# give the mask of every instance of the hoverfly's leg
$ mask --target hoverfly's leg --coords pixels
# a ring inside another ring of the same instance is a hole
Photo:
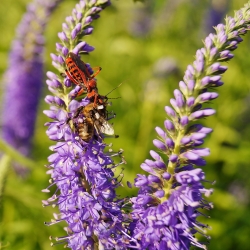
[[[85,107],[81,106],[75,111],[73,118],[77,118],[84,108]]]
[[[103,140],[103,136],[102,138],[99,128],[96,123],[95,121],[94,125],[94,129],[95,127],[96,134],[99,139]]]
[[[107,112],[106,115],[106,119],[107,121],[112,119],[116,117],[116,115],[112,110],[111,112]]]

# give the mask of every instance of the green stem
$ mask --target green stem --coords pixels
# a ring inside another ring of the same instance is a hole
[[[171,178],[167,181],[164,183],[164,187],[163,189],[165,192],[165,197],[161,198],[162,202],[168,199],[171,194],[171,190],[174,180],[175,180],[174,175],[175,171],[176,163],[172,163],[170,160],[167,168],[168,172],[169,173],[171,174]],[[178,135],[175,141],[175,147],[173,151],[174,154],[179,155],[180,153],[181,146],[180,142],[183,137],[185,134],[185,130],[183,129],[178,132]]]
[[[4,189],[4,185],[8,171],[10,164],[11,160],[9,155],[4,155],[1,157],[0,164],[0,197],[2,197],[2,195]],[[2,198],[0,200],[0,208],[1,206],[1,202]]]
[[[37,167],[37,163],[36,165],[34,161],[33,161],[24,156],[9,145],[7,143],[0,139],[0,150],[4,152],[5,154],[9,156],[11,160],[14,160],[24,166],[28,168],[32,169]]]

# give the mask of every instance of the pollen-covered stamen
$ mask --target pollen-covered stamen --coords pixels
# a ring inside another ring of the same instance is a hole
[[[113,150],[111,149],[112,154],[109,154],[110,157],[121,156],[122,156],[122,155],[124,151],[125,150],[121,149],[118,151],[113,153]]]
[[[63,221],[63,219],[59,220],[57,220],[51,219],[51,222],[44,222],[45,225],[48,226],[54,225]]]
[[[62,244],[66,244],[71,237],[72,236],[64,236],[60,237],[51,237],[50,240],[54,240],[58,242],[53,242],[52,241],[51,246],[61,245]],[[66,247],[68,247],[67,245]]]
[[[126,164],[128,163],[126,162],[124,157],[123,156],[119,163],[112,165],[111,169],[112,168],[116,168],[121,165]]]

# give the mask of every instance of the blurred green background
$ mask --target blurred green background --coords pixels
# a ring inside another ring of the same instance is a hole
[[[109,96],[122,98],[113,101],[112,108],[117,115],[114,124],[116,134],[120,135],[119,139],[106,140],[113,143],[115,151],[122,147],[127,164],[124,168],[124,182],[133,181],[137,173],[143,173],[139,166],[149,155],[149,150],[153,149],[152,140],[156,138],[155,126],[162,126],[165,118],[164,106],[168,105],[174,89],[178,87],[178,83],[182,78],[188,64],[193,62],[196,50],[203,46],[202,41],[212,30],[211,11],[217,11],[220,18],[225,13],[232,16],[234,10],[241,8],[247,2],[243,0],[217,0],[213,1],[187,0],[154,0],[135,3],[131,0],[112,1],[113,5],[101,13],[101,18],[94,22],[94,34],[86,38],[87,42],[96,48],[94,52],[84,58],[84,62],[88,62],[93,66],[101,66],[104,70],[97,76],[99,92],[104,95],[119,84],[124,83]],[[212,217],[204,221],[213,228],[207,232],[212,238],[208,248],[214,250],[249,249],[250,219],[249,199],[250,177],[250,128],[249,124],[250,100],[250,56],[250,40],[248,34],[235,52],[235,58],[228,64],[229,69],[223,78],[225,85],[218,89],[220,97],[209,105],[218,111],[215,116],[203,120],[203,124],[215,130],[206,141],[205,146],[211,148],[211,154],[207,159],[208,164],[204,168],[207,180],[217,182],[213,187],[215,192],[209,199],[214,205],[214,210],[207,212]],[[46,128],[43,124],[49,119],[41,112],[49,106],[42,101],[48,92],[44,83],[43,97],[41,99],[32,154],[32,158],[38,166],[25,178],[21,178],[11,169],[8,174],[0,209],[1,222],[0,227],[0,248],[21,250],[50,249],[49,235],[56,236],[64,236],[63,224],[46,227],[43,223],[50,220],[55,209],[41,207],[41,200],[50,197],[40,191],[48,186],[49,177],[44,166],[50,153],[48,147],[53,144],[45,135]],[[0,0],[0,79],[3,83],[3,75],[8,65],[8,55],[17,25],[26,9],[27,0]],[[50,53],[55,51],[55,43],[58,42],[57,35],[66,16],[70,15],[76,1],[70,0],[62,2],[52,15],[46,31],[46,52],[44,57],[46,70],[55,71],[51,64]],[[129,190],[126,186],[120,191],[121,195],[136,194],[136,190]],[[63,245],[54,247],[54,249],[63,249]],[[206,187],[212,187],[207,182]]]

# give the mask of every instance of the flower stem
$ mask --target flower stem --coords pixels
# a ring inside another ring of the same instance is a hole
[[[21,154],[8,144],[2,140],[0,138],[0,150],[4,152],[11,160],[15,160],[16,161],[22,165],[27,167],[28,168],[33,169],[37,167],[37,163],[36,165],[35,162],[29,159]]]

